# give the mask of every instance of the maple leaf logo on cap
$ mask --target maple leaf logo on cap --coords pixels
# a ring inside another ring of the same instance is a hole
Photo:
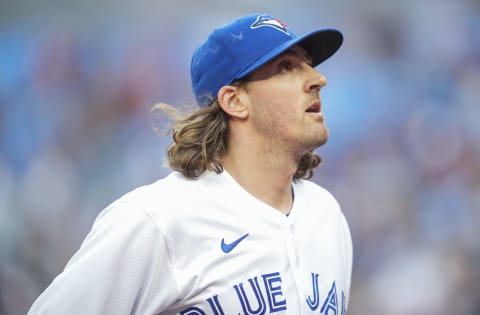
[[[279,30],[287,34],[288,35],[290,35],[289,29],[287,24],[281,21],[280,20],[268,15],[259,15],[256,20],[251,26],[252,30],[253,29],[265,26],[274,28],[275,29]]]

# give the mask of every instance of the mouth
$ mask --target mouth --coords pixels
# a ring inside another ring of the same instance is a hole
[[[311,106],[306,109],[306,112],[309,113],[320,113],[321,111],[321,105],[319,101],[316,102],[311,105]]]

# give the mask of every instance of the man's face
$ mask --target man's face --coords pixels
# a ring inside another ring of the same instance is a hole
[[[301,156],[307,152],[325,143],[328,138],[328,131],[321,108],[319,91],[327,82],[325,77],[311,67],[311,58],[304,48],[294,46],[281,55],[261,67],[248,76],[246,88],[250,115],[255,130],[255,134],[267,143],[280,146],[285,149],[290,149]]]

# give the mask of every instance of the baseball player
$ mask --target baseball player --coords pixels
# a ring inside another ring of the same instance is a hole
[[[348,225],[335,198],[326,190],[310,181],[313,169],[320,163],[320,158],[313,150],[327,142],[328,134],[319,93],[327,83],[326,78],[313,68],[334,54],[344,39],[337,29],[320,29],[299,37],[283,22],[267,14],[254,14],[242,17],[214,30],[194,52],[191,64],[191,80],[199,109],[175,121],[171,128],[173,140],[167,151],[167,159],[172,171],[167,177],[129,192],[101,212],[79,250],[68,263],[65,269],[38,298],[28,314],[142,314],[221,315],[246,314],[345,314],[348,306],[352,261],[352,245]],[[171,111],[171,107],[163,103],[156,108]]]

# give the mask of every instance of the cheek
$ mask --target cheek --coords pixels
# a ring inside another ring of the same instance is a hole
[[[285,117],[285,118],[291,116],[297,105],[296,102],[298,102],[298,94],[289,91],[290,86],[279,86],[274,89],[266,89],[261,92],[256,93],[255,102],[260,110],[261,110],[267,115]]]
[[[299,111],[302,107],[299,103],[299,94],[294,92],[296,88],[289,84],[271,84],[267,86],[256,85],[254,90],[251,90],[252,110],[256,127],[263,129],[267,132],[285,133],[289,129],[294,128],[295,120],[298,120],[300,115]]]
[[[269,97],[267,103],[256,103],[254,106],[254,116],[255,124],[259,130],[261,129],[268,133],[278,135],[288,133],[289,128],[294,128],[294,123],[296,115],[294,108],[294,104],[292,104],[290,100],[280,97]]]

